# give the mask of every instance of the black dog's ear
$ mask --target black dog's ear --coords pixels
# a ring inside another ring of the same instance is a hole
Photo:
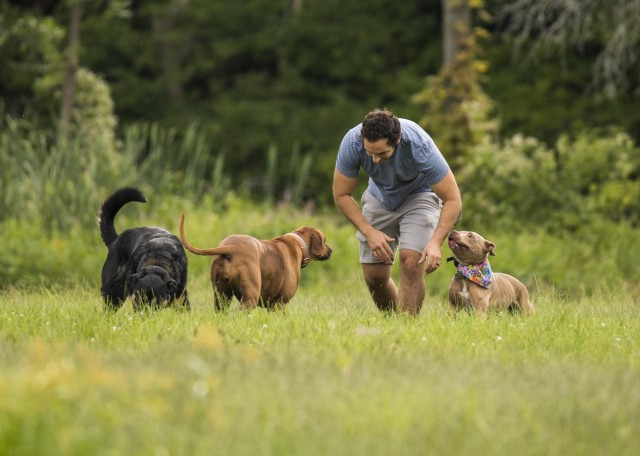
[[[177,283],[176,281],[172,279],[168,279],[166,283],[167,284],[167,288],[169,292],[169,293],[174,294],[177,290]]]
[[[140,278],[140,274],[133,274],[127,277],[126,283],[127,287],[129,290],[133,289],[138,282]]]

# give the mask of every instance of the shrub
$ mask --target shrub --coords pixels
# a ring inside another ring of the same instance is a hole
[[[555,233],[567,230],[573,232],[602,218],[613,223],[628,223],[635,226],[639,223],[640,205],[640,186],[638,182],[640,175],[640,152],[627,134],[615,132],[602,136],[584,132],[574,140],[562,136],[552,150],[536,139],[516,135],[500,146],[488,142],[476,147],[468,162],[457,173],[463,195],[465,220],[475,225],[517,229],[537,227],[544,227]]]

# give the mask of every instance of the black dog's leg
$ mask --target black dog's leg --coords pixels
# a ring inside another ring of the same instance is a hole
[[[124,298],[119,296],[103,295],[103,299],[105,304],[105,307],[109,310],[115,311],[119,309],[123,305],[124,301]]]
[[[187,290],[184,290],[184,291],[181,296],[176,297],[179,300],[181,300],[182,306],[185,310],[190,311],[191,309],[190,302],[188,296]]]

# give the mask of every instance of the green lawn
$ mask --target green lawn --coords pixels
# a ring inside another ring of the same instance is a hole
[[[428,298],[419,318],[381,315],[373,306],[361,285],[334,295],[302,287],[285,312],[239,311],[236,304],[224,313],[213,312],[206,275],[190,280],[193,310],[135,314],[129,305],[113,314],[103,312],[97,289],[82,284],[62,289],[11,290],[0,293],[0,454],[23,455],[184,455],[393,455],[397,454],[478,455],[632,455],[640,446],[640,302],[621,294],[570,300],[547,294],[534,294],[537,313],[532,317],[496,313],[482,321],[466,314],[450,317],[444,299]]]

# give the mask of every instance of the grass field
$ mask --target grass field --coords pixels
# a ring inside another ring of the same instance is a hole
[[[620,293],[570,300],[547,293],[535,295],[537,314],[531,318],[498,313],[483,321],[464,314],[451,318],[444,302],[430,297],[418,318],[384,316],[376,310],[360,284],[335,295],[302,288],[285,312],[241,311],[235,306],[223,313],[213,312],[206,275],[190,280],[193,309],[190,313],[172,309],[136,315],[128,305],[116,313],[104,313],[96,288],[85,285],[35,290],[11,289],[0,294],[0,454],[23,455],[181,455],[186,454],[255,455],[387,455],[396,454],[481,455],[632,455],[640,449],[640,303]]]
[[[336,215],[259,207],[233,199],[223,212],[177,198],[154,197],[147,205],[127,205],[118,216],[117,229],[156,223],[175,232],[181,212],[186,212],[188,240],[200,247],[212,246],[229,233],[249,233],[264,240],[303,225],[321,227],[334,251],[331,261],[315,262],[303,271],[299,290],[285,312],[241,311],[235,305],[223,313],[213,312],[208,274],[211,258],[189,255],[189,290],[193,311],[166,310],[136,315],[129,304],[116,313],[104,313],[99,294],[99,272],[106,253],[95,225],[70,224],[70,231],[44,231],[37,220],[6,220],[0,230],[0,455],[396,455],[635,455],[640,447],[640,311],[638,283],[638,232],[627,227],[592,227],[592,238],[550,235],[541,230],[482,233],[498,244],[499,254],[491,260],[495,270],[514,274],[529,286],[538,313],[532,317],[496,313],[482,321],[468,315],[449,316],[445,291],[455,268],[450,263],[426,278],[429,295],[418,318],[381,315],[374,307],[363,284],[353,228]]]

